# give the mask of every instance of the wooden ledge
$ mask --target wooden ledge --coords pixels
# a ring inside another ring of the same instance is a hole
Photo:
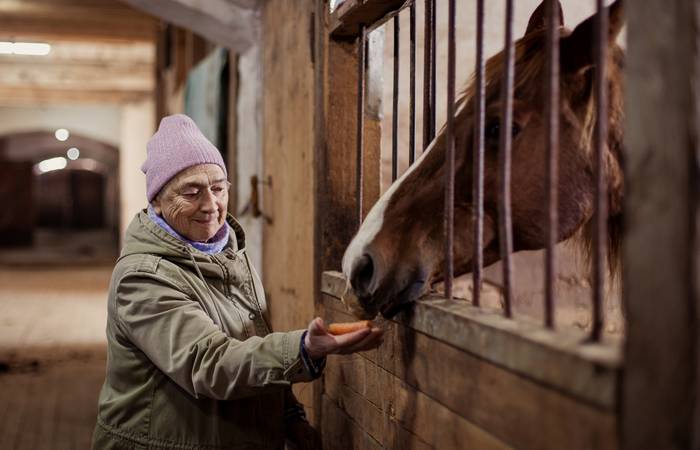
[[[588,343],[584,333],[573,330],[548,330],[529,318],[507,319],[500,312],[472,306],[464,300],[449,300],[435,296],[430,296],[416,302],[413,308],[396,316],[392,321],[551,387],[606,410],[616,409],[619,380],[623,363],[621,340],[609,338],[600,343]],[[346,281],[342,274],[337,272],[324,272],[322,279],[322,292],[328,296],[324,300],[326,307],[348,311],[347,306],[357,301],[353,294],[346,291]]]
[[[360,25],[364,24],[370,29],[375,28],[386,21],[399,11],[410,4],[412,0],[344,0],[330,16],[330,33],[333,38],[340,39],[354,39],[359,35]]]

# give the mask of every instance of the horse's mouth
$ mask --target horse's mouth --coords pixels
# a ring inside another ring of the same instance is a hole
[[[389,319],[393,317],[405,309],[409,308],[415,300],[417,300],[421,295],[426,285],[425,280],[420,279],[410,283],[397,294],[396,294],[392,300],[388,301],[379,307],[379,311],[384,318]]]

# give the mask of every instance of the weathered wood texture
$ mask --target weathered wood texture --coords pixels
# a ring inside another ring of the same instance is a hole
[[[341,39],[352,39],[359,35],[360,24],[364,24],[368,26],[375,27],[380,25],[390,18],[396,12],[405,6],[410,4],[412,0],[346,0],[338,6],[331,16],[330,32],[334,38]]]
[[[698,410],[699,375],[700,371],[699,343],[697,239],[698,189],[698,84],[700,80],[698,66],[698,15],[700,7],[697,2],[671,2],[654,0],[643,2],[630,2],[626,9],[628,24],[627,77],[625,108],[627,118],[625,168],[626,187],[624,261],[624,301],[627,317],[626,363],[622,403],[622,436],[624,449],[677,449],[700,448],[700,417]]]
[[[134,7],[172,23],[193,31],[211,41],[236,51],[242,52],[249,48],[259,36],[259,19],[258,2],[242,2],[222,0],[209,0],[205,2],[194,0],[122,0]]]
[[[273,329],[280,331],[305,328],[314,315],[314,220],[315,216],[314,193],[314,75],[309,30],[313,28],[311,23],[314,0],[272,0],[265,3],[263,11],[263,26],[266,31],[263,55],[263,175],[262,180],[271,180],[271,184],[258,186],[262,193],[262,210],[273,222],[265,224],[263,234],[263,273],[264,285],[268,294]],[[295,387],[295,392],[307,408],[307,414],[313,415],[313,393],[308,384]]]
[[[585,343],[586,334],[572,331],[554,331],[542,328],[541,324],[525,320],[510,320],[503,317],[502,313],[484,308],[476,308],[463,301],[450,301],[437,297],[429,297],[416,303],[410,313],[401,313],[396,320],[404,325],[434,338],[560,390],[591,404],[607,410],[613,410],[617,402],[618,388],[621,367],[620,342]],[[322,292],[337,298],[343,297],[346,304],[357,303],[351,292],[345,293],[346,283],[343,275],[336,272],[326,272],[323,277]]]
[[[331,398],[364,430],[384,445],[391,448],[406,448],[396,444],[406,439],[416,446],[424,445],[436,448],[524,448],[552,449],[597,448],[617,448],[618,441],[617,430],[618,424],[615,410],[596,406],[474,355],[402,324],[386,321],[386,340],[380,349],[352,357],[330,358],[324,379],[325,395]],[[336,298],[325,296],[323,316],[329,321],[346,321],[352,319]],[[324,421],[324,432],[330,433],[329,424]]]
[[[323,199],[319,199],[324,206],[320,219],[321,223],[322,248],[321,265],[323,269],[339,269],[343,253],[359,225],[355,219],[356,197],[355,184],[356,186],[356,134],[357,120],[353,112],[357,107],[357,42],[342,42],[331,40],[328,44],[328,59],[327,64],[329,68],[327,89],[328,103],[326,128],[327,132],[325,144],[325,158],[320,181],[323,185]],[[379,117],[367,114],[365,109],[365,134],[363,211],[365,215],[378,198],[380,186],[380,145],[381,127]],[[373,101],[368,88],[367,105]]]
[[[21,0],[23,1],[0,1],[0,39],[16,38],[50,40],[54,39],[92,41],[148,41],[153,40],[157,22],[147,15],[119,1],[109,0]]]

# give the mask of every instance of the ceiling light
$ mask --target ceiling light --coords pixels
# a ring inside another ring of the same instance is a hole
[[[55,135],[56,139],[60,141],[66,141],[70,135],[69,131],[66,129],[62,128],[57,130],[56,129]]]
[[[50,53],[51,49],[50,45],[46,43],[13,42],[2,41],[0,44],[0,54],[30,55],[33,56],[44,56]]]
[[[67,152],[67,155],[70,160],[76,160],[79,158],[80,154],[80,153],[79,149],[75,147],[71,147]]]
[[[55,157],[40,162],[38,165],[39,171],[43,173],[51,171],[64,169],[67,165],[67,160],[63,157]]]

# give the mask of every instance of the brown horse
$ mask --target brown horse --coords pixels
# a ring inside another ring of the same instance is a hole
[[[367,315],[392,316],[442,278],[444,262],[443,228],[446,137],[444,128],[420,158],[375,204],[345,252],[342,268]],[[595,17],[588,18],[572,31],[565,29],[560,16],[560,128],[558,206],[558,238],[560,242],[575,236],[583,236],[581,250],[590,248],[590,225],[594,210],[594,192],[595,186],[593,136],[596,121],[594,94],[594,65],[593,50]],[[545,121],[546,29],[543,2],[531,16],[525,35],[515,43],[515,77],[511,185],[513,237],[514,251],[540,249],[546,246],[547,207],[545,200],[545,172],[546,168]],[[622,129],[623,115],[622,82],[623,50],[614,42],[623,24],[620,0],[609,7],[609,27],[607,77],[609,106],[606,157],[606,175],[609,210],[608,225],[610,266],[615,267],[620,243],[623,186],[622,168]],[[471,272],[473,251],[472,194],[472,155],[474,120],[474,81],[457,101],[455,121],[456,169],[454,216],[455,220],[455,274]],[[486,68],[486,113],[484,171],[484,265],[499,261],[498,222],[498,171],[500,95],[504,56],[502,52],[487,60]]]

